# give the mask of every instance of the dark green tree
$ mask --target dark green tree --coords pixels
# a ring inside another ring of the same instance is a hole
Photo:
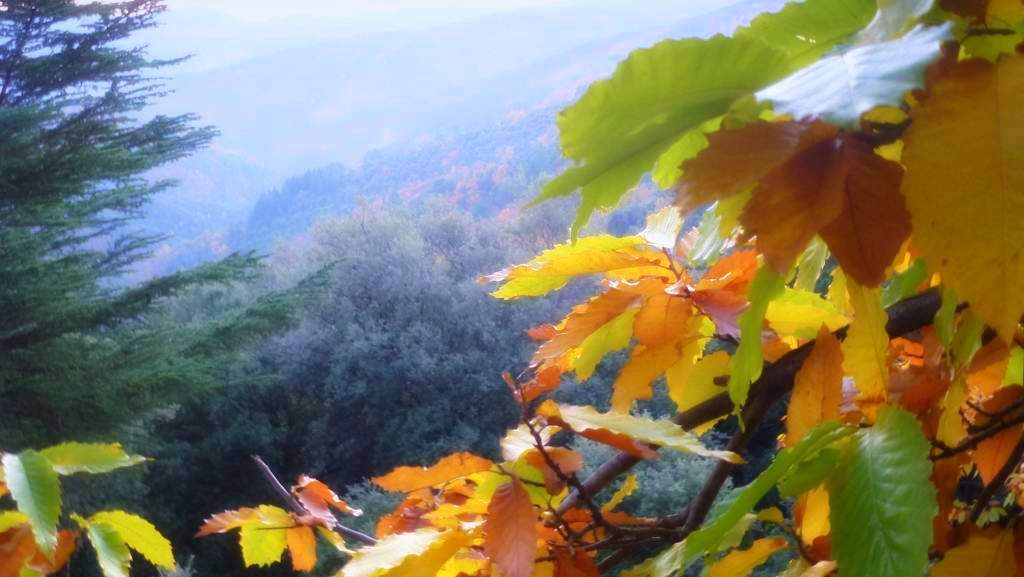
[[[102,3],[73,0],[1,0],[0,5],[0,443],[6,451],[71,438],[116,437],[116,428],[215,380],[218,354],[275,323],[268,320],[286,312],[279,301],[263,299],[257,309],[203,328],[158,321],[166,299],[196,286],[245,280],[256,275],[260,262],[251,255],[233,255],[225,260],[131,286],[118,279],[162,239],[141,234],[131,227],[151,198],[174,184],[146,178],[151,169],[185,156],[206,145],[215,134],[213,128],[197,126],[194,115],[154,116],[145,107],[164,93],[158,75],[161,69],[176,62],[147,59],[144,49],[130,46],[132,34],[154,25],[156,16],[165,9],[161,0],[132,0]]]

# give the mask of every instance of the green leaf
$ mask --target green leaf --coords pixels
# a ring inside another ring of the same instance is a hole
[[[723,541],[730,532],[759,501],[791,470],[815,458],[822,450],[854,433],[854,429],[842,425],[834,421],[830,421],[818,426],[807,434],[796,446],[780,451],[770,466],[751,483],[744,487],[735,491],[735,496],[721,508],[719,513],[700,530],[687,537],[686,556],[690,558],[705,553],[717,551]]]
[[[2,461],[7,486],[20,511],[27,516],[37,543],[40,549],[50,556],[54,553],[57,543],[57,525],[61,510],[60,480],[47,459],[35,451],[28,450],[18,454],[4,454]]]
[[[613,208],[662,155],[679,145],[672,154],[673,162],[697,153],[700,138],[689,144],[679,144],[688,132],[727,112],[734,101],[780,78],[790,71],[785,54],[755,40],[717,36],[707,39],[666,40],[646,49],[636,50],[620,64],[611,78],[593,83],[580,100],[562,112],[558,118],[563,154],[577,164],[547,184],[534,203],[567,195],[582,187],[582,198],[572,230],[574,238],[594,210]]]
[[[854,42],[861,44],[873,43],[891,39],[913,28],[919,18],[931,10],[935,0],[878,0],[878,10],[874,18],[868,26],[855,37]]]
[[[839,452],[831,447],[822,450],[819,454],[796,467],[781,479],[779,483],[779,492],[784,497],[794,497],[810,490],[822,484],[831,474],[839,463]]]
[[[844,41],[860,31],[869,23],[876,12],[875,0],[808,0],[800,2],[788,2],[780,12],[760,15],[751,22],[749,26],[737,29],[734,35],[738,37],[748,37],[762,41],[787,54],[794,68],[799,68],[812,62],[828,52],[837,44]]]
[[[808,248],[804,251],[797,263],[797,273],[793,285],[794,289],[803,291],[814,292],[817,287],[817,283],[829,255],[828,247],[819,237],[815,237]]]
[[[621,573],[621,577],[671,577],[678,574],[686,569],[700,557],[686,554],[686,540],[673,545],[661,553]]]
[[[954,290],[943,285],[942,290],[942,300],[941,305],[934,318],[934,325],[938,336],[943,346],[948,348],[952,344],[955,333],[956,312],[959,302],[959,300]]]
[[[739,317],[739,325],[741,332],[740,344],[732,360],[732,369],[728,385],[730,399],[737,408],[742,407],[746,402],[751,384],[760,377],[763,367],[763,354],[761,341],[764,321],[771,300],[782,294],[785,287],[785,279],[770,267],[762,265],[749,288],[748,297],[751,306]]]
[[[675,186],[682,173],[681,166],[684,161],[694,157],[709,144],[706,134],[717,131],[721,127],[722,115],[708,121],[696,128],[689,130],[661,155],[657,158],[652,175],[652,179],[660,188],[669,189]]]
[[[919,27],[899,39],[854,47],[842,53],[826,57],[757,93],[757,99],[772,102],[775,112],[789,114],[796,118],[816,117],[846,128],[857,128],[861,115],[874,107],[883,105],[898,106],[903,103],[904,94],[922,86],[925,68],[940,56],[940,44],[951,37],[949,24],[938,27]]]
[[[833,553],[842,574],[878,577],[902,577],[924,574],[928,563],[928,550],[932,540],[932,519],[938,512],[935,490],[930,480],[932,469],[928,456],[930,446],[917,421],[912,415],[900,409],[888,407],[881,410],[876,424],[872,428],[859,431],[854,437],[848,454],[832,478],[829,489],[830,499]]]
[[[905,271],[895,274],[887,285],[883,288],[881,298],[883,307],[888,307],[915,294],[918,288],[928,277],[928,270],[923,258],[917,258]]]
[[[61,475],[69,475],[82,472],[89,473],[105,473],[121,468],[135,465],[147,461],[144,457],[128,454],[119,443],[105,444],[71,443],[65,443],[42,450],[40,454],[50,462],[56,472]]]
[[[102,524],[113,528],[127,545],[142,555],[154,565],[170,569],[175,567],[175,563],[171,543],[148,521],[138,516],[121,511],[105,511],[93,515],[88,522],[93,525]]]
[[[128,577],[131,563],[131,554],[125,542],[119,533],[114,527],[104,524],[93,524],[75,515],[76,522],[85,529],[91,544],[96,554],[97,559],[104,577]]]

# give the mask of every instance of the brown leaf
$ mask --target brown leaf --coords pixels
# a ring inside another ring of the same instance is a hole
[[[543,476],[546,490],[553,495],[558,495],[566,486],[557,474],[548,464],[538,449],[534,448],[526,453],[526,462],[541,472]],[[577,453],[569,449],[560,447],[551,447],[544,449],[548,456],[564,475],[571,475],[581,470],[584,464],[583,458]]]
[[[842,188],[842,211],[839,216],[820,230],[820,234],[846,274],[862,285],[872,287],[877,286],[885,279],[885,273],[911,232],[910,216],[900,189],[903,173],[902,167],[897,163],[878,156],[868,144],[854,136],[843,136],[838,139],[840,160],[844,181]]]
[[[466,452],[462,452],[445,457],[429,468],[405,466],[396,468],[386,475],[374,478],[371,480],[380,487],[389,491],[409,492],[442,484],[454,479],[490,469],[494,465],[491,461]]]
[[[676,203],[684,214],[703,204],[729,197],[751,188],[774,170],[796,156],[822,142],[829,141],[838,134],[838,129],[825,123],[810,121],[803,122],[755,123],[736,129],[724,129],[708,136],[709,146],[696,157],[682,164],[683,175],[679,184]]]
[[[839,418],[842,395],[842,381],[843,377],[842,364],[843,356],[839,340],[823,325],[820,330],[811,353],[796,374],[791,399],[789,403],[786,421],[786,446],[793,446],[803,438],[805,434],[822,422]]]
[[[520,481],[514,478],[507,483],[498,488],[491,500],[487,512],[487,518],[484,524],[484,549],[490,559],[499,569],[502,577],[530,577],[533,569],[537,542],[536,515],[528,494]]]
[[[303,572],[309,572],[314,569],[317,561],[316,542],[315,535],[310,527],[295,527],[287,529],[286,534],[286,538],[287,546],[292,560],[293,570]]]
[[[825,140],[816,143],[763,177],[741,215],[740,220],[747,232],[757,236],[757,247],[770,265],[781,274],[785,274],[820,229],[837,218],[842,211],[842,188],[845,177],[840,156],[836,154],[835,140]]]

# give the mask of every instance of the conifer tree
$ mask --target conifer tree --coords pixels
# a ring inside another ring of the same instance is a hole
[[[228,330],[224,326],[204,331],[152,322],[163,300],[194,286],[250,279],[256,272],[259,261],[251,255],[232,255],[225,260],[127,287],[120,277],[162,239],[137,233],[132,226],[151,198],[174,184],[146,178],[151,169],[191,154],[215,137],[215,129],[198,126],[194,115],[153,116],[145,107],[165,93],[158,74],[178,61],[150,60],[143,49],[131,46],[132,34],[155,25],[155,18],[164,8],[162,0],[131,0],[104,3],[69,0],[1,0],[0,5],[0,400],[0,436],[7,450],[69,437],[81,439],[103,434],[182,392],[212,381],[212,356],[202,342]],[[251,326],[253,314],[276,315],[284,311],[275,300],[262,311],[237,317]]]

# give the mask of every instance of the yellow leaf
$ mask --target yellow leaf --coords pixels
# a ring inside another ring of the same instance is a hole
[[[634,250],[646,243],[641,236],[617,237],[606,235],[579,238],[576,243],[559,245],[542,253],[526,264],[517,265],[480,278],[481,283],[498,282],[507,283],[491,294],[500,299],[510,299],[527,296],[540,296],[561,288],[576,276],[613,271],[619,269],[634,269],[667,265],[667,258],[655,249]],[[653,269],[668,277],[673,275],[667,267]]]
[[[646,400],[653,397],[652,382],[679,361],[682,353],[677,343],[671,342],[648,348],[640,344],[635,347],[629,359],[620,372],[613,384],[613,392],[611,403],[613,410],[624,413],[629,412],[634,402],[638,400]]]
[[[725,391],[725,380],[720,385],[715,382],[715,378],[727,378],[730,372],[731,358],[726,351],[717,351],[699,360],[691,369],[686,366],[687,360],[686,356],[666,373],[670,397],[675,403],[679,412],[685,411]],[[716,421],[712,421],[693,429],[697,434],[701,434],[712,427]]]
[[[286,530],[295,524],[286,511],[279,508],[267,505],[260,505],[258,509],[259,514],[240,526],[240,543],[243,559],[246,566],[268,566],[279,561],[286,547]]]
[[[573,369],[580,381],[586,381],[592,376],[598,364],[608,353],[626,348],[630,343],[633,332],[633,326],[638,310],[634,308],[620,314],[586,337],[581,344],[570,352],[569,368]]]
[[[903,188],[912,215],[914,238],[932,270],[940,273],[945,282],[995,329],[1005,342],[1011,342],[1024,307],[1024,228],[1019,225],[1024,217],[1024,108],[1018,105],[1024,90],[1024,56],[1003,58],[997,65],[977,58],[952,65],[932,86],[929,97],[912,111],[913,122],[905,135],[906,145],[903,158],[906,169]]]
[[[812,339],[823,324],[832,332],[848,324],[849,319],[838,311],[836,306],[813,292],[796,290],[786,288],[783,294],[769,303],[766,315],[766,319],[770,327],[781,337],[796,337],[800,339]]]
[[[28,523],[28,517],[24,514],[18,511],[2,511],[0,514],[0,533],[2,533],[13,527]]]
[[[371,546],[359,550],[353,558],[343,568],[337,577],[420,577],[436,573],[457,551],[470,543],[474,536],[459,530],[438,531],[427,527],[414,532],[394,534]]]
[[[955,446],[967,436],[960,409],[967,399],[967,392],[965,384],[962,380],[958,380],[948,387],[944,400],[936,434],[936,439],[948,446]]]
[[[741,462],[740,457],[733,452],[709,450],[702,445],[697,437],[668,420],[653,420],[617,412],[600,413],[592,407],[582,406],[561,405],[549,400],[542,404],[538,410],[538,414],[544,417],[551,423],[569,428],[590,439],[612,445],[624,450],[628,450],[626,443],[638,441],[668,447],[698,455],[712,457],[732,462]],[[642,453],[636,456],[646,456]]]
[[[632,494],[638,487],[636,476],[633,474],[629,474],[620,488],[615,492],[610,500],[601,507],[602,511],[607,512],[614,510],[617,506],[621,504],[624,499]]]
[[[936,564],[931,571],[932,577],[1013,577],[1017,572],[1017,565],[1014,552],[1014,535],[1012,530],[1004,531],[994,535],[976,535],[971,537],[966,544],[954,548],[947,552],[943,560]]]
[[[771,555],[787,546],[786,540],[781,538],[762,538],[754,542],[748,550],[735,550],[727,555],[710,567],[709,577],[747,577],[757,567],[764,563]]]
[[[805,434],[822,422],[839,418],[842,398],[842,371],[843,355],[839,340],[823,324],[815,342],[815,346],[795,376],[793,390],[788,407],[786,422],[786,446],[793,446],[801,440]]]
[[[286,539],[287,545],[292,561],[292,566],[295,571],[306,572],[312,571],[316,564],[317,556],[315,535],[310,527],[302,526],[290,528],[286,531]]]
[[[878,289],[868,289],[849,279],[847,281],[850,300],[854,313],[854,318],[842,347],[842,352],[844,357],[843,366],[846,373],[852,376],[862,399],[872,401],[883,401],[887,398],[888,376],[888,364],[887,357],[889,338],[885,328],[888,318],[882,306]]]
[[[113,528],[120,536],[127,546],[139,553],[156,566],[171,569],[176,566],[170,541],[163,536],[150,522],[138,516],[121,511],[105,511],[96,514],[89,518],[89,524],[104,524]]]
[[[828,535],[830,531],[830,519],[829,496],[827,490],[823,488],[817,488],[800,497],[803,507],[803,515],[800,525],[800,535],[802,540],[809,545],[813,544],[815,539]]]

